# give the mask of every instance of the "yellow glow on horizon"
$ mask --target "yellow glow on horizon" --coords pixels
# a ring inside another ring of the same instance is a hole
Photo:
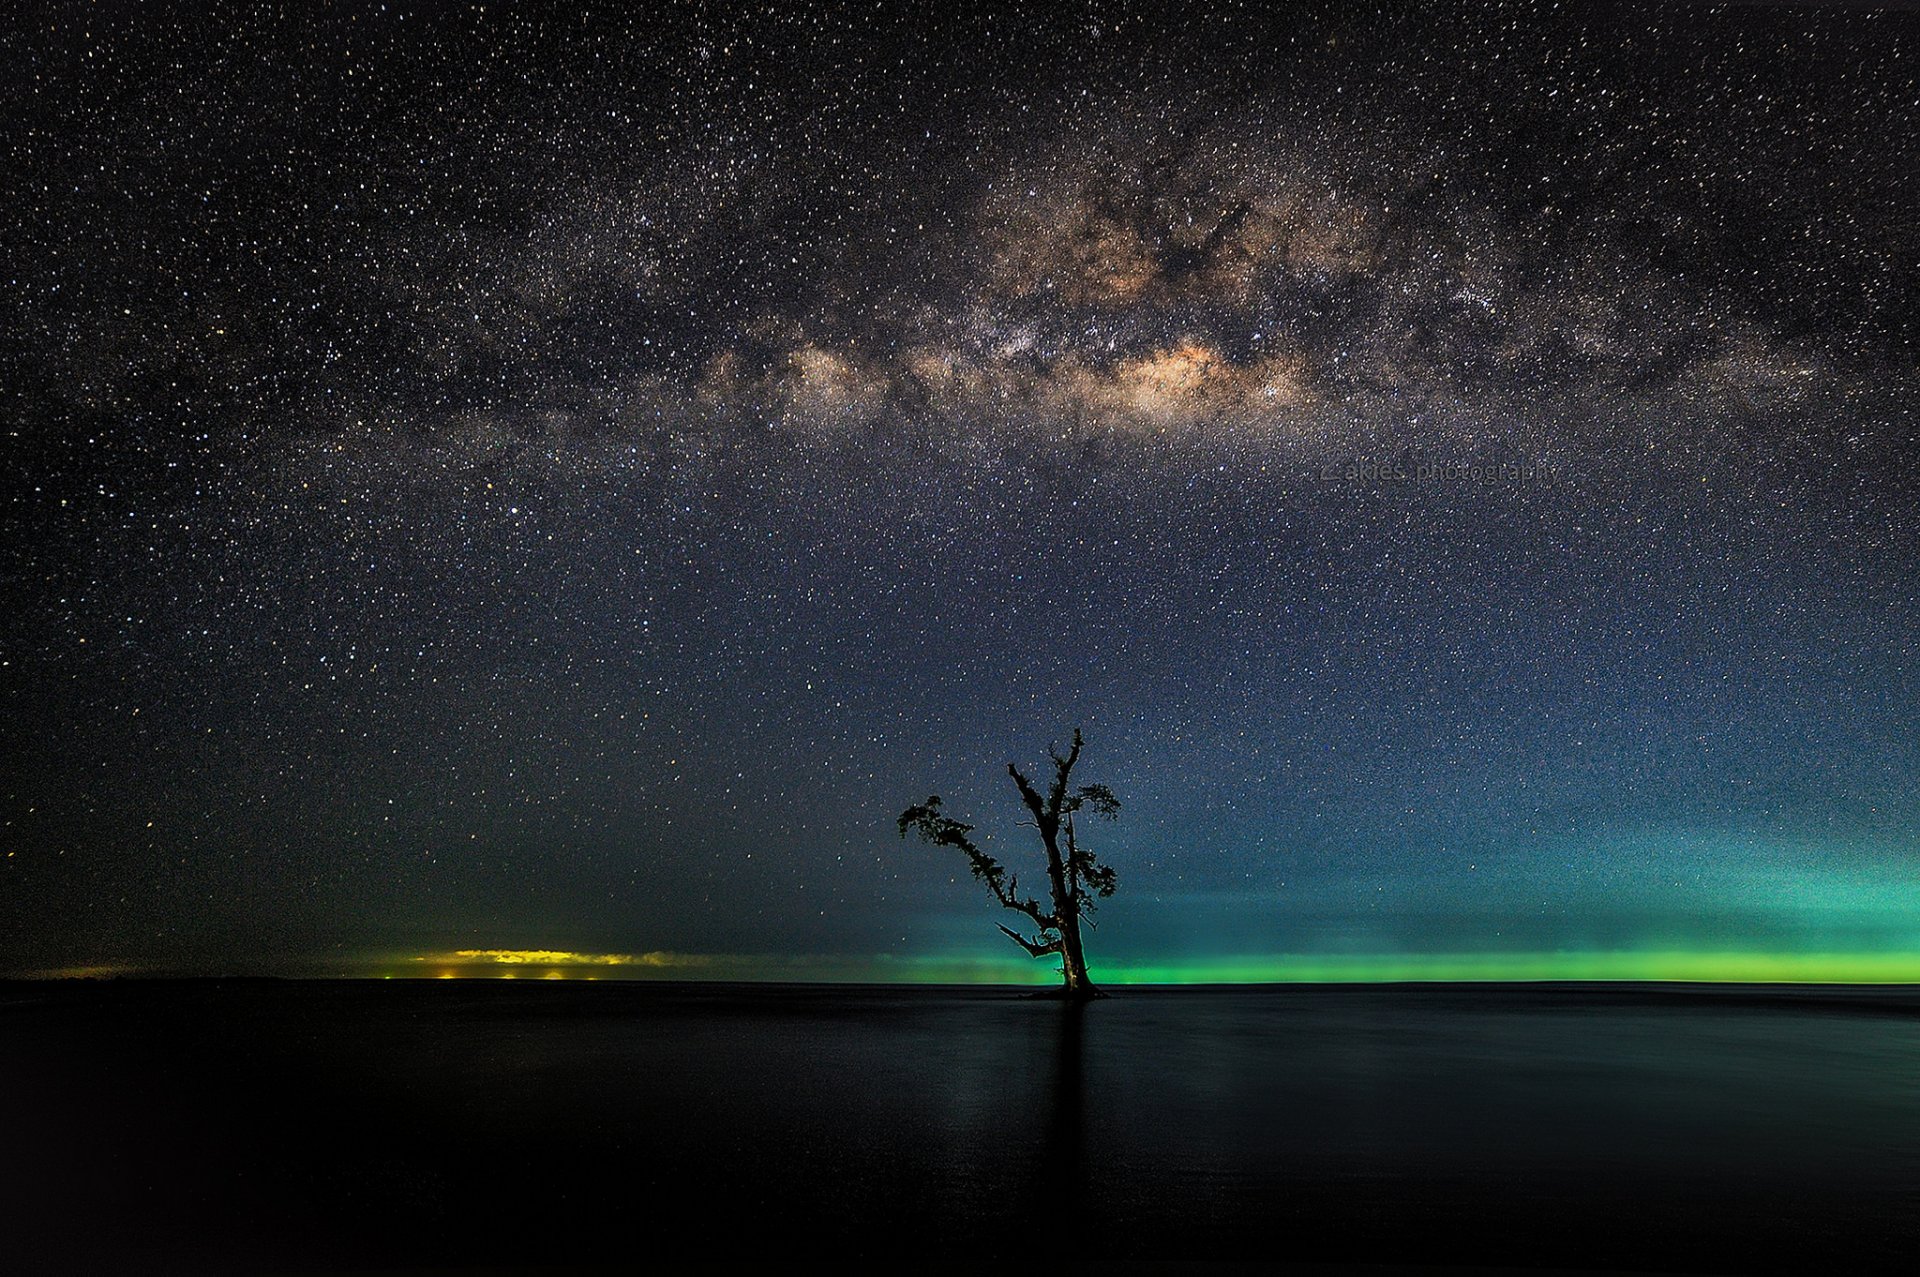
[[[566,968],[579,967],[632,966],[657,968],[705,965],[706,958],[696,955],[682,955],[659,951],[640,953],[599,953],[546,949],[494,949],[469,949],[413,956],[412,961],[450,967],[485,966]]]
[[[545,980],[598,979],[598,972],[613,971],[621,978],[656,975],[686,979],[714,973],[706,969],[726,964],[712,956],[655,951],[635,953],[579,951],[543,948],[502,948],[467,949],[388,957],[383,963],[423,964],[431,967],[439,979],[477,978],[515,978],[524,968],[528,977]]]

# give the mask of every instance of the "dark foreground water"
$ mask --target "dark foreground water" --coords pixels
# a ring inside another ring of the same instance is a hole
[[[1920,997],[1907,991],[1503,986],[1129,990],[1080,1010],[996,990],[497,983],[129,983],[0,987],[0,1268],[98,1269],[617,1264],[814,1254],[852,1260],[1238,1259],[1297,1263],[1696,1271],[1907,1269],[1920,1244]]]

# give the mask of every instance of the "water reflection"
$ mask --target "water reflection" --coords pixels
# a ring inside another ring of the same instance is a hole
[[[1034,1196],[1043,1220],[1052,1215],[1056,1227],[1062,1220],[1077,1221],[1084,1218],[1087,1199],[1087,1166],[1085,1116],[1085,1040],[1087,1016],[1091,1013],[1088,1003],[1068,1001],[1046,1007],[1056,1018],[1052,1040],[1051,1082],[1039,1168],[1039,1187]]]
[[[666,987],[534,981],[391,982],[328,985],[138,986],[52,991],[7,1022],[14,1059],[60,1064],[0,1097],[15,1167],[68,1166],[77,1148],[102,1150],[82,1171],[14,1177],[15,1218],[32,1218],[88,1192],[143,1238],[173,1220],[187,1237],[226,1235],[251,1218],[270,1219],[276,1242],[339,1246],[342,1259],[564,1264],[630,1256],[638,1235],[665,1254],[1217,1259],[1727,1270],[1807,1266],[1858,1271],[1908,1257],[1920,1238],[1920,997],[1906,991],[1551,989],[1543,987],[1126,991],[1095,1005],[1040,1002],[992,990]],[[504,1208],[533,1182],[557,1185],[558,1232]]]

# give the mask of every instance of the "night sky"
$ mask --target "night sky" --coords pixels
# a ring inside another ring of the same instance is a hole
[[[0,18],[0,404],[6,433],[0,573],[0,971],[437,972],[460,950],[566,950],[528,969],[845,978],[1049,977],[1004,941],[963,860],[894,836],[899,809],[937,792],[1015,866],[1032,851],[1005,768],[1084,730],[1082,771],[1126,804],[1094,844],[1121,877],[1088,942],[1095,978],[1223,978],[1328,971],[1673,974],[1778,970],[1920,973],[1920,226],[1920,17],[1842,9],[1485,5],[1427,12],[1194,5],[567,7],[529,16],[493,6],[29,6]]]

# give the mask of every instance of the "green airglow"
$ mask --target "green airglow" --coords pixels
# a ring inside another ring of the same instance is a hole
[[[1778,953],[1673,951],[1557,953],[1481,953],[1430,955],[1283,955],[1201,959],[1181,964],[1130,964],[1107,968],[1105,980],[1114,984],[1156,984],[1340,982],[1371,983],[1392,982],[1649,981],[1755,983],[1920,983],[1920,953]]]

